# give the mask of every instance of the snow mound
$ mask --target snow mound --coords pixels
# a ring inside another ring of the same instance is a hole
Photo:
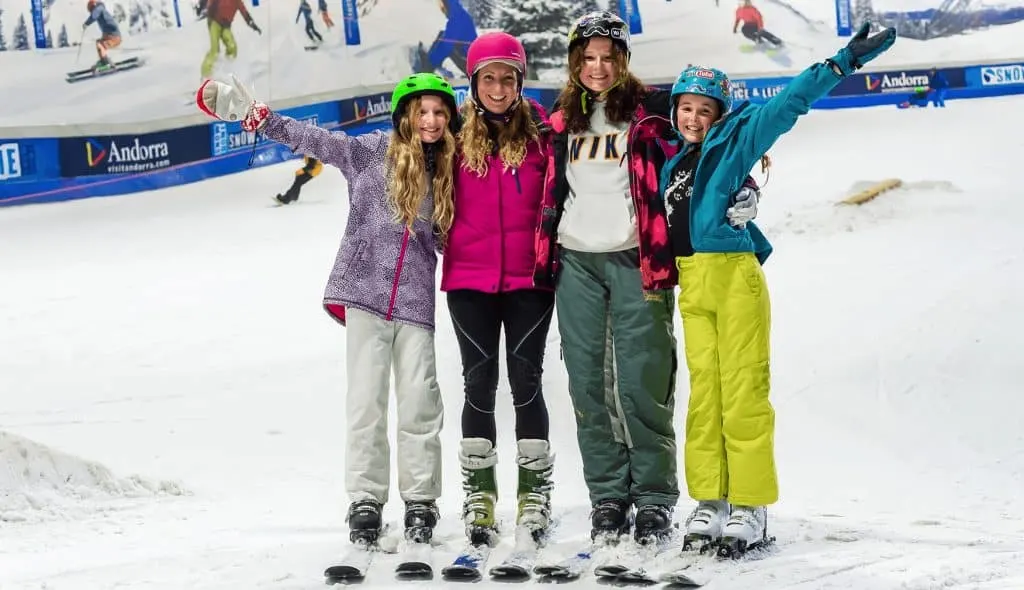
[[[34,522],[71,517],[119,508],[119,502],[146,497],[186,495],[185,489],[175,482],[149,480],[136,475],[119,478],[103,465],[56,450],[8,432],[0,431],[0,522]]]
[[[839,204],[843,199],[876,185],[881,179],[856,181],[846,190],[833,196],[831,201],[819,202],[787,210],[781,219],[773,218],[762,227],[770,237],[786,234],[825,238],[839,234],[867,230],[887,221],[902,220],[953,213],[970,204],[965,204],[962,197],[962,189],[950,182],[941,180],[926,180],[905,182],[898,188],[887,191],[872,200],[860,205]],[[762,210],[770,206],[770,197],[764,197],[761,206]]]

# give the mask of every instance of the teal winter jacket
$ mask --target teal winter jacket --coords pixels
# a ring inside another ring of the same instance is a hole
[[[819,63],[811,66],[794,79],[778,94],[763,104],[757,105],[745,102],[714,125],[706,135],[694,178],[689,214],[692,245],[695,252],[754,252],[762,264],[772,252],[771,244],[754,223],[747,223],[744,228],[734,227],[727,220],[726,211],[731,204],[730,199],[741,187],[753,167],[777,140],[794,126],[798,118],[808,112],[814,102],[828,93],[842,79],[829,65]],[[660,191],[664,195],[673,169],[686,152],[698,146],[687,145],[662,168],[660,179]]]

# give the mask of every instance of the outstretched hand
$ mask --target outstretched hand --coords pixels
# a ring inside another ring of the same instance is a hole
[[[243,129],[250,132],[258,131],[264,124],[270,113],[270,109],[266,104],[256,101],[244,84],[232,74],[230,83],[213,80],[206,80],[197,91],[197,105],[199,109],[208,115],[217,119],[230,122],[240,121]]]
[[[845,76],[853,73],[889,49],[895,42],[897,35],[896,28],[889,27],[869,37],[871,22],[865,22],[847,45],[843,48],[830,60],[835,67],[839,69],[841,74]]]

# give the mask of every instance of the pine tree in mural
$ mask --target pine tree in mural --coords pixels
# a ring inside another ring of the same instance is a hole
[[[65,25],[62,25],[60,32],[58,36],[58,47],[63,48],[70,47],[70,45],[67,30]]]
[[[528,59],[529,78],[535,79],[554,76],[558,78],[563,72],[567,50],[567,39],[568,29],[573,20],[579,13],[580,0],[520,0],[515,2],[507,2],[503,4],[498,24],[498,28],[517,37],[524,45]]]
[[[54,48],[51,31],[47,28],[45,39],[46,44],[46,48]]]
[[[20,14],[13,35],[13,45],[12,49],[20,51],[31,49],[29,42],[28,30],[25,19],[24,14]]]
[[[0,51],[6,51],[8,50],[6,38],[4,35],[3,18],[3,10],[4,9],[0,8]]]
[[[853,8],[852,21],[853,19],[853,27],[855,30],[859,28],[863,22],[875,22],[872,0],[855,0]]]

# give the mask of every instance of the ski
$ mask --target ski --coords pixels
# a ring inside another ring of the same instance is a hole
[[[429,579],[433,577],[432,555],[432,546],[428,543],[407,542],[399,549],[399,563],[396,567],[395,572],[399,579]]]
[[[512,551],[501,563],[490,568],[489,575],[494,578],[512,581],[524,581],[529,579],[540,550],[540,545],[533,535],[532,531],[526,528],[517,528],[515,535],[515,544]]]
[[[555,564],[537,564],[532,572],[543,579],[573,580],[579,577],[588,568],[592,561],[594,553],[598,548],[596,545],[590,544],[573,555]]]
[[[492,550],[491,546],[486,544],[473,544],[469,543],[450,565],[442,569],[442,577],[447,580],[460,580],[473,581],[481,578],[483,569]]]
[[[304,50],[309,51],[315,51],[319,49],[321,45],[310,45],[304,47]]]
[[[378,545],[365,542],[353,543],[346,549],[336,564],[330,566],[325,570],[324,575],[328,583],[333,583],[362,580],[365,576],[375,554],[379,552]]]
[[[668,553],[678,551],[680,547],[670,539],[663,539],[662,541],[646,545],[640,545],[637,553],[629,559],[597,566],[594,570],[595,575],[600,579],[622,584],[634,584],[647,585],[657,583],[659,576],[654,567],[662,556]]]
[[[136,68],[144,65],[145,61],[136,57],[116,62],[113,66],[98,68],[92,68],[68,72],[66,75],[66,82],[71,83],[101,77]]]

